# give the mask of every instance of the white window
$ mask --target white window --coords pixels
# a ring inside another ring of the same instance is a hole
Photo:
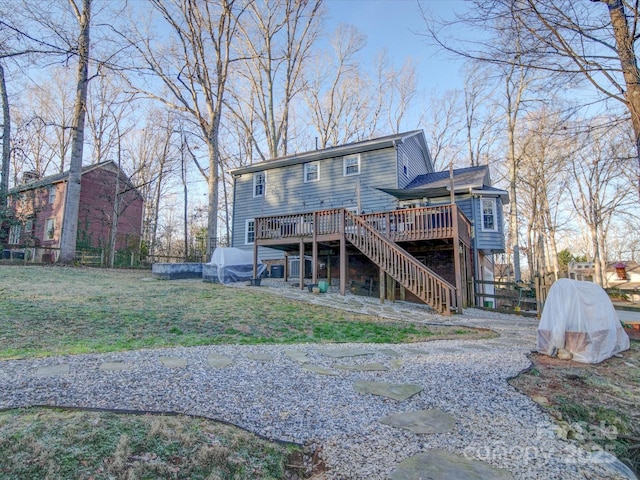
[[[319,163],[317,162],[304,163],[304,182],[306,183],[318,181],[320,177]]]
[[[55,218],[48,218],[46,221],[45,225],[45,229],[44,236],[45,240],[53,240],[55,236]]]
[[[487,231],[497,231],[497,218],[496,203],[495,199],[491,198],[481,198],[482,220],[482,230]]]
[[[253,219],[247,219],[245,223],[245,244],[250,245],[248,244],[253,244],[255,241],[255,220]]]
[[[9,244],[13,245],[18,244],[20,243],[21,235],[21,225],[19,224],[15,224],[11,226],[9,236]]]
[[[360,174],[360,154],[352,155],[343,157],[343,175],[345,176],[356,175]]]
[[[25,233],[31,233],[33,230],[33,219],[27,219],[25,222]]]
[[[49,204],[53,204],[55,201],[56,192],[56,188],[53,184],[52,186],[48,187],[48,202]]]
[[[264,196],[266,191],[266,172],[255,172],[253,176],[253,196],[256,197]]]

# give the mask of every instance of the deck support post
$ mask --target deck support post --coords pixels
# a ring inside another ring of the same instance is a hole
[[[340,278],[340,293],[343,297],[346,293],[346,285],[347,265],[346,242],[346,238],[344,232],[343,232],[340,239],[340,258],[339,262]]]
[[[315,229],[314,231],[312,243],[312,283],[317,285],[318,281],[318,247],[315,234]]]
[[[287,252],[285,252],[284,257],[284,263],[283,274],[285,284],[288,280],[289,272],[289,256]]]
[[[389,301],[395,302],[396,300],[396,281],[392,276],[387,274],[386,281],[387,292],[386,296]]]
[[[386,295],[386,275],[385,271],[381,268],[380,267],[379,278],[379,293],[380,303],[384,303]]]
[[[456,295],[455,302],[456,300],[457,313],[462,313],[463,301],[462,290],[461,259],[460,249],[461,245],[459,236],[458,219],[458,206],[453,202],[451,210],[451,220],[453,228],[453,253],[455,276]]]
[[[301,239],[299,243],[299,275],[300,289],[304,291],[305,262],[304,253],[305,252],[304,245],[304,241]]]
[[[257,272],[258,252],[258,245],[257,240],[254,239],[253,250],[253,276],[252,278],[256,279],[257,277]]]

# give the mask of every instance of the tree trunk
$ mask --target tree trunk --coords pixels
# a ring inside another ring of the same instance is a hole
[[[90,40],[90,26],[91,0],[82,0],[82,12],[79,12],[75,3],[71,1],[72,6],[75,10],[79,22],[80,30],[78,38],[78,58],[77,85],[72,132],[73,137],[69,171],[60,244],[60,253],[59,262],[67,264],[74,262],[76,248],[78,215],[79,210],[84,139],[84,130],[88,84],[88,71]]]
[[[620,61],[626,87],[624,97],[629,111],[631,115],[631,120],[634,132],[636,152],[638,159],[639,176],[640,174],[640,72],[638,68],[634,47],[635,38],[630,30],[629,25],[622,0],[601,0],[606,3],[608,8],[614,33],[616,44],[616,48]],[[638,188],[640,193],[640,176],[638,178]]]
[[[2,134],[3,138],[2,151],[2,163],[0,183],[0,208],[4,207],[4,199],[8,190],[10,169],[10,110],[3,66],[0,63],[0,95],[2,103],[3,119],[3,127]]]

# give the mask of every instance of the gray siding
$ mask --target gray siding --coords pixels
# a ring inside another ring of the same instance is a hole
[[[404,188],[414,179],[418,176],[432,172],[431,163],[428,151],[425,151],[418,140],[417,136],[413,136],[398,145],[398,166],[397,170],[398,184],[398,188]],[[405,170],[405,158],[407,168]]]
[[[475,222],[476,247],[480,250],[493,253],[499,253],[504,252],[505,248],[504,229],[504,223],[503,206],[502,201],[499,197],[495,198],[496,206],[496,213],[497,231],[484,231],[482,228],[482,221],[481,198],[473,198],[473,206]]]
[[[267,170],[266,188],[265,195],[261,197],[253,197],[253,173],[243,174],[235,178],[235,189],[232,246],[249,250],[252,245],[245,245],[245,220],[263,216],[290,214],[333,208],[342,208],[357,209],[358,185],[359,185],[361,209],[368,213],[395,209],[397,205],[395,198],[376,189],[376,187],[396,188],[396,149],[391,147],[360,154],[360,175],[343,176],[343,156],[320,160],[319,181],[304,183],[304,165],[300,164]],[[282,253],[274,250],[261,248],[259,254],[263,259],[280,258]]]

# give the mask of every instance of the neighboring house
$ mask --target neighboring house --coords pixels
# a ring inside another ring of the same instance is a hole
[[[312,284],[321,275],[339,279],[341,293],[345,293],[347,284],[378,292],[381,298],[395,298],[398,284],[402,298],[414,296],[442,312],[482,302],[482,297],[475,293],[474,279],[493,279],[493,254],[504,252],[502,204],[507,201],[507,192],[491,187],[488,166],[474,167],[435,173],[423,132],[414,131],[275,159],[234,170],[233,246],[256,251],[263,260],[281,259],[283,255],[311,256]],[[299,273],[302,289],[305,269],[303,261]],[[455,204],[451,202],[451,184],[454,184]]]
[[[80,202],[78,220],[78,249],[95,247],[108,248],[114,221],[114,205],[116,186],[118,191],[118,209],[115,246],[116,250],[138,245],[141,237],[143,206],[143,198],[127,177],[114,162],[107,161],[82,168]],[[68,172],[39,179],[34,174],[24,174],[23,183],[9,190],[9,201],[14,217],[9,233],[8,248],[3,252],[5,256],[27,256],[34,261],[55,262],[58,258],[63,220]]]

